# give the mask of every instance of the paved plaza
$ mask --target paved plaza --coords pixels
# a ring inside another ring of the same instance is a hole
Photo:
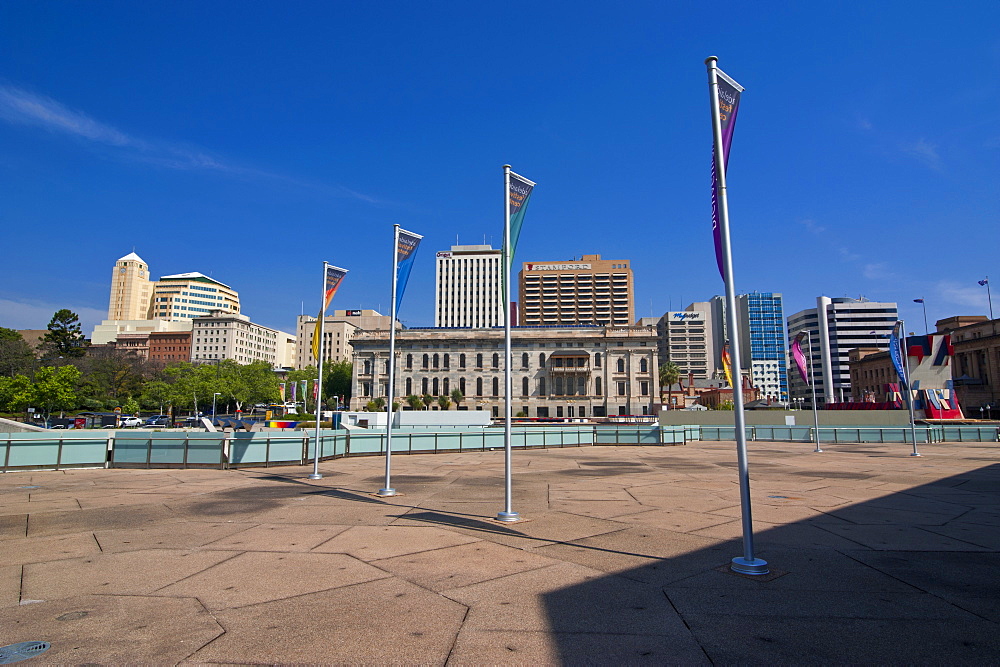
[[[776,664],[909,663],[987,664],[1000,662],[1000,447],[996,444],[929,444],[914,458],[906,445],[831,445],[817,455],[808,443],[752,443],[750,457],[757,554],[770,563],[771,575],[755,578],[733,574],[724,566],[743,551],[734,443],[571,448],[514,452],[514,508],[527,520],[506,525],[491,520],[503,506],[503,452],[393,456],[395,498],[376,498],[385,460],[374,456],[321,463],[322,480],[308,480],[309,467],[230,470],[85,470],[7,473],[0,477],[0,646],[31,640],[51,641],[51,650],[28,663],[475,664]]]

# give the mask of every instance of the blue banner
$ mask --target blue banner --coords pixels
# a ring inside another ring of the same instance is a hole
[[[399,228],[396,252],[396,276],[397,280],[396,303],[396,309],[398,313],[413,262],[422,236]]]
[[[897,322],[889,342],[889,349],[890,357],[904,391],[907,384],[906,376],[903,365],[902,346],[900,339],[901,332],[899,323]]]

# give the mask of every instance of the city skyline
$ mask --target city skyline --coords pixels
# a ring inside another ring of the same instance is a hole
[[[0,294],[0,327],[41,329],[60,307],[78,312],[87,332],[107,314],[108,267],[134,249],[156,277],[197,270],[240,291],[243,309],[256,322],[288,332],[301,312],[316,313],[323,259],[351,269],[332,308],[389,310],[393,223],[425,235],[399,316],[409,326],[431,326],[434,316],[434,254],[456,244],[501,244],[502,163],[537,182],[513,263],[567,260],[591,253],[628,259],[635,275],[635,317],[660,316],[723,292],[712,251],[708,170],[711,141],[704,57],[718,54],[720,67],[746,87],[730,155],[729,182],[737,292],[782,292],[786,315],[810,307],[818,294],[897,303],[910,331],[923,333],[923,298],[929,319],[988,313],[987,290],[977,282],[993,274],[995,225],[1000,209],[992,194],[1000,153],[1000,136],[982,110],[996,108],[1000,91],[988,76],[1000,63],[1000,43],[990,30],[1000,12],[995,3],[973,2],[956,11],[891,3],[870,7],[775,7],[767,11],[731,4],[676,9],[640,2],[609,13],[592,6],[565,13],[554,6],[532,8],[527,17],[497,16],[488,9],[447,3],[427,6],[260,5],[237,14],[230,4],[105,3],[15,2],[0,5],[0,19],[17,35],[1,53],[0,117],[2,216],[9,253]]]

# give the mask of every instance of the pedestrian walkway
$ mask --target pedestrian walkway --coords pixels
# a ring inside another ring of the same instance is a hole
[[[491,520],[503,507],[503,452],[394,456],[396,498],[372,496],[383,484],[383,459],[360,457],[321,463],[322,480],[308,480],[309,467],[230,470],[84,470],[6,473],[0,481],[0,646],[35,640],[52,643],[49,651],[29,663],[633,664],[990,663],[1000,662],[1000,449],[994,444],[937,444],[924,446],[918,459],[906,445],[829,445],[818,455],[808,443],[749,443],[757,554],[769,562],[772,574],[757,578],[732,574],[725,565],[742,551],[735,445],[715,442],[671,447],[588,447],[514,452],[514,508],[527,520],[511,525]]]

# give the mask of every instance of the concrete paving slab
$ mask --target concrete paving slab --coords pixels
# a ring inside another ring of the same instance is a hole
[[[262,524],[221,538],[208,544],[209,548],[217,550],[288,552],[302,552],[309,551],[346,530],[347,526],[340,526],[297,524]]]
[[[7,540],[2,543],[3,560],[4,564],[13,565],[78,557],[100,552],[99,546],[92,533],[76,533],[78,534],[38,537],[16,540]]]
[[[466,586],[472,584],[554,564],[553,560],[530,552],[481,541],[473,543],[375,561],[374,565],[397,576],[434,591],[438,591]]]
[[[44,600],[72,597],[83,594],[130,594],[147,595],[158,589],[203,571],[235,556],[229,551],[198,551],[157,549],[151,550],[92,555],[84,558],[66,559],[25,565],[22,579],[21,594],[23,599]]]
[[[147,597],[131,595],[121,596],[94,595],[69,598],[0,609],[0,627],[4,627],[4,644],[26,641],[48,641],[52,648],[36,659],[41,664],[176,664],[186,659],[198,649],[223,633],[222,627],[195,599]]]
[[[394,526],[361,526],[347,527],[344,531],[315,547],[313,551],[323,553],[345,553],[366,562],[476,542],[479,538],[462,535],[445,529],[427,526]]]
[[[732,517],[708,513],[668,509],[656,509],[646,512],[616,517],[615,521],[624,523],[649,525],[673,531],[684,533],[692,533],[706,528],[732,522]]]
[[[17,606],[20,602],[20,595],[22,571],[22,566],[18,565],[4,565],[0,567],[0,607]]]
[[[24,538],[27,533],[27,522],[28,514],[12,514],[10,515],[0,516],[0,540]]]
[[[444,665],[466,613],[464,606],[397,578],[389,578],[256,605],[221,611],[215,614],[227,632],[191,657],[193,663],[284,664],[367,664],[378,665],[401,664]]]
[[[142,505],[133,507],[118,507],[56,512],[32,513],[28,526],[28,537],[38,537],[97,530],[130,529],[182,520],[178,515],[163,505]]]
[[[246,531],[251,524],[225,522],[180,521],[139,528],[95,531],[94,535],[102,552],[108,553],[149,549],[190,549],[203,546],[237,532]]]
[[[228,559],[216,566],[202,571],[179,582],[158,589],[155,594],[170,597],[187,596],[196,597],[211,611],[255,604],[317,592],[387,577],[387,573],[346,555],[315,553],[263,553],[247,552]]]
[[[824,528],[830,532],[875,550],[939,551],[981,551],[986,549],[975,544],[936,533],[921,526],[907,525],[886,525],[825,525]]]

